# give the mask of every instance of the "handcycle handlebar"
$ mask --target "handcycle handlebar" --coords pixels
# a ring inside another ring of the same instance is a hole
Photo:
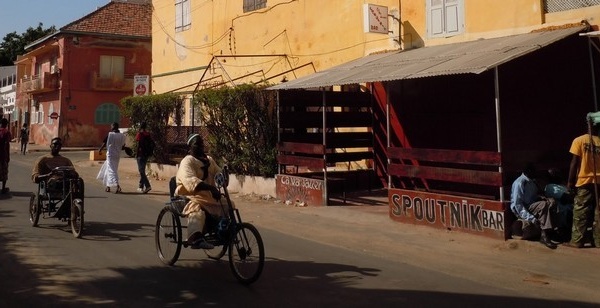
[[[229,182],[229,170],[227,165],[223,165],[221,172],[220,172],[215,175],[215,186],[220,189],[221,188],[225,188],[228,186]]]
[[[37,175],[36,181],[34,182],[38,183],[43,181],[47,181],[50,177],[56,176],[60,178],[67,179],[77,179],[79,178],[79,174],[78,174],[73,166],[61,166],[51,169],[49,173]]]
[[[55,175],[64,176],[70,178],[78,178],[79,176],[74,167],[72,166],[59,166],[51,170],[50,175]]]

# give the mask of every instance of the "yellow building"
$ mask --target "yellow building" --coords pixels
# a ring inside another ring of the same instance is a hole
[[[597,29],[600,13],[600,0],[587,1],[559,0],[436,0],[413,1],[404,0],[401,4],[401,11],[403,48],[407,49],[481,39],[492,38],[525,33],[546,28],[559,27],[568,24],[586,21]]]
[[[373,53],[402,50],[525,33],[541,29],[560,26],[585,20],[597,28],[597,22],[600,18],[600,0],[593,0],[580,5],[579,1],[559,0],[396,0],[357,1],[353,0],[245,0],[235,1],[153,0],[152,36],[153,42],[152,89],[154,93],[176,92],[186,94],[205,87],[246,83],[265,83],[276,84],[314,73]],[[191,118],[188,111],[184,124],[189,124]]]
[[[267,82],[273,85],[285,80],[292,80],[372,53],[400,49],[399,1],[359,1],[337,0],[320,1],[316,0],[199,1],[189,0],[154,0],[153,29],[152,33],[153,41],[152,88],[154,93],[176,92],[191,93],[197,87]],[[190,119],[189,114],[185,120],[187,125]]]

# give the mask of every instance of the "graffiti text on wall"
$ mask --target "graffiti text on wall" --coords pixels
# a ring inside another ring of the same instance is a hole
[[[278,196],[283,197],[284,200],[288,201],[304,202],[311,205],[322,204],[323,182],[322,180],[284,175],[278,175],[277,178]]]

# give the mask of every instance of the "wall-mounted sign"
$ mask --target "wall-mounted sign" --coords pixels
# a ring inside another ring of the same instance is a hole
[[[388,21],[388,8],[384,6],[375,5],[371,4],[363,4],[364,14],[364,32],[377,33],[388,34],[389,30]]]
[[[135,75],[134,78],[134,91],[133,96],[139,96],[148,95],[149,93],[149,75]]]
[[[52,112],[49,116],[50,118],[56,120],[54,119],[58,119],[59,115],[57,112]]]

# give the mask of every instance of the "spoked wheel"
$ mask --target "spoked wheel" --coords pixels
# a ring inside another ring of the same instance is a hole
[[[38,226],[38,224],[41,212],[41,205],[38,196],[34,195],[32,195],[30,199],[29,212],[30,218],[30,222],[34,228]]]
[[[74,198],[72,202],[71,208],[70,223],[73,236],[77,238],[81,238],[83,232],[84,224],[84,207],[83,200],[78,198]]]
[[[227,251],[227,245],[222,245],[220,246],[215,246],[215,248],[211,249],[205,249],[204,251],[209,258],[211,259],[218,260],[222,258],[225,254]]]
[[[237,230],[231,240],[229,250],[229,261],[231,269],[235,277],[243,284],[250,284],[256,281],[259,277],[263,269],[265,258],[263,241],[257,229],[252,225],[248,223],[243,223],[237,226]]]
[[[155,243],[158,255],[158,256],[162,262],[168,265],[174,265],[180,255],[182,244],[182,230],[180,218],[168,205],[160,211],[156,224],[155,235]]]

